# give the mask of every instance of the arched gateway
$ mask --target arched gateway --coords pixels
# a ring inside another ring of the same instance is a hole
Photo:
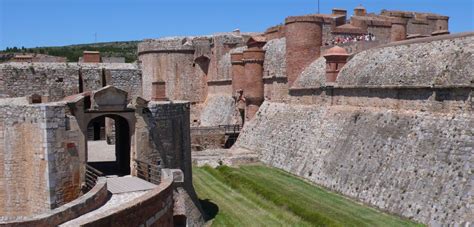
[[[127,92],[116,88],[112,86],[107,86],[92,93],[84,93],[77,96],[72,102],[68,102],[72,114],[76,119],[82,139],[81,143],[84,148],[84,159],[93,167],[109,175],[127,175],[131,173],[131,163],[133,148],[132,142],[135,132],[135,122],[136,124],[135,108],[128,106]],[[110,131],[114,127],[115,161],[103,161],[89,162],[88,155],[92,152],[105,152],[101,150],[88,151],[88,139],[100,137],[100,129],[104,129],[105,126],[105,131]],[[111,119],[114,125],[104,124],[105,119]],[[99,126],[102,122],[102,128]],[[93,131],[91,135],[91,127]]]

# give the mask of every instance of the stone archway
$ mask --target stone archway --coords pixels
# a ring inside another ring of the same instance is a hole
[[[86,156],[87,164],[107,175],[116,175],[120,176],[125,175],[129,175],[131,172],[130,164],[131,160],[131,132],[129,124],[125,118],[121,116],[118,114],[107,114],[95,117],[88,122],[88,127],[99,120],[104,122],[106,117],[114,120],[115,135],[114,144],[110,145],[104,140],[100,141],[99,146],[90,146],[90,143],[97,141],[90,141],[90,131],[86,132],[89,134],[85,138],[87,146],[85,146],[86,150]],[[114,153],[110,154],[108,151],[109,146],[113,146]],[[98,132],[93,132],[95,137]],[[91,160],[91,155],[95,157]]]
[[[83,141],[81,147],[84,147],[82,157],[85,171],[85,164],[88,164],[88,154],[87,143],[88,127],[90,123],[105,117],[113,119],[115,123],[116,142],[115,147],[115,152],[116,160],[109,163],[100,163],[103,167],[99,167],[105,174],[120,175],[127,175],[133,172],[131,163],[132,153],[134,152],[132,139],[135,135],[135,124],[136,122],[135,109],[127,106],[128,103],[127,92],[111,86],[107,86],[99,90],[92,92],[83,93],[74,97],[71,97],[68,103],[70,107],[71,113],[76,119],[79,130],[82,134]],[[92,167],[98,167],[97,165]]]

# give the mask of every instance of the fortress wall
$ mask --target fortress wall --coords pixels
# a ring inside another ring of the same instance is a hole
[[[130,100],[136,97],[142,96],[142,75],[141,70],[116,69],[106,69],[106,75],[107,85],[112,85],[119,89],[126,91]]]
[[[318,184],[384,210],[428,224],[439,224],[473,222],[471,199],[474,193],[471,177],[472,173],[474,142],[473,64],[472,35],[461,35],[400,42],[380,48],[375,48],[355,55],[339,74],[336,84],[329,87],[325,84],[325,60],[320,58],[313,62],[298,78],[288,100],[284,103],[266,101],[260,108],[256,118],[246,124],[235,146],[256,151],[263,162],[298,175]]]
[[[266,45],[262,48],[267,52],[265,52],[264,69],[264,96],[266,100],[283,100],[287,97],[288,93],[288,89],[286,73],[286,65],[285,61],[286,51],[286,42],[285,38],[281,38],[268,41]]]
[[[190,131],[190,103],[186,101],[162,102],[155,102],[151,101],[148,105],[150,112],[147,119],[150,123],[149,130],[149,144],[153,149],[148,152],[157,153],[160,155],[162,162],[162,168],[180,169],[184,177],[181,175],[182,182],[176,188],[175,198],[185,204],[180,209],[184,210],[187,218],[187,225],[192,226],[200,226],[204,223],[192,182],[191,146]],[[146,155],[146,149],[140,152]],[[146,141],[139,141],[139,143],[146,143]]]
[[[408,22],[407,27],[407,34],[418,34],[422,35],[431,36],[431,33],[434,32],[428,22],[428,21],[414,19],[410,19]]]
[[[0,196],[2,204],[0,211],[1,216],[11,217],[16,216],[29,216],[43,212],[73,200],[80,194],[80,188],[79,161],[76,147],[78,138],[72,135],[72,131],[66,132],[66,124],[64,106],[51,104],[52,105],[28,105],[25,98],[3,99],[0,104],[1,127],[0,166],[1,185]]]
[[[389,25],[387,27],[386,25],[382,26],[377,26],[373,25],[371,26],[369,25],[366,32],[371,33],[375,36],[375,40],[376,40],[381,43],[389,43],[391,39],[391,29]]]
[[[48,96],[48,101],[58,101],[65,97],[79,93],[79,78],[82,78],[83,91],[89,91],[96,90],[102,87],[102,79],[104,78],[112,80],[112,84],[131,92],[133,96],[138,95],[140,90],[136,85],[141,84],[141,75],[140,71],[135,64],[115,63],[89,64],[67,63],[6,63],[0,65],[0,94],[6,97],[18,97],[27,96],[35,93],[44,96]]]
[[[201,102],[205,99],[207,91],[205,74],[198,73],[195,67],[200,67],[199,64],[195,64],[194,59],[194,47],[192,43],[194,37],[170,37],[170,38],[151,40],[146,40],[138,45],[139,58],[143,71],[143,78],[142,82],[143,96],[146,100],[151,98],[151,83],[157,81],[162,81],[166,82],[166,94],[169,99],[174,100],[188,100],[192,102]]]
[[[337,46],[344,48],[349,54],[353,54],[379,46],[386,43],[387,42],[383,42],[380,40],[376,40],[372,41],[365,41],[351,42],[342,44],[338,44]],[[324,55],[326,51],[335,46],[335,45],[329,45],[325,46],[322,46],[321,51],[322,55]]]
[[[46,120],[39,106],[27,106],[25,98],[22,105],[9,104],[4,101],[19,102],[20,98],[16,99],[8,99],[2,100],[0,119],[0,174],[1,178],[0,183],[1,188],[0,193],[0,216],[12,217],[17,216],[26,216],[40,213],[49,209],[50,205],[47,181],[49,180],[48,171],[47,151],[45,151],[45,133],[41,126],[46,124]]]
[[[425,223],[459,223],[473,220],[469,202],[474,192],[470,180],[473,161],[472,152],[474,148],[474,118],[472,114],[472,101],[463,106],[470,106],[469,110],[454,112],[433,112],[421,109],[416,110],[406,109],[404,105],[399,105],[396,109],[370,106],[371,100],[360,102],[361,106],[335,105],[316,103],[309,105],[265,102],[254,120],[246,124],[235,146],[258,152],[263,162],[298,175],[318,184],[384,210]],[[385,103],[386,97],[379,101]],[[418,103],[426,101],[419,99]]]
[[[208,81],[231,80],[231,68],[230,57],[229,52],[233,49],[239,47],[245,46],[246,39],[242,35],[238,34],[226,33],[221,34],[216,34],[212,36],[213,44],[212,53],[210,61],[208,77]]]
[[[235,124],[239,123],[238,118],[239,120],[239,114],[235,107],[235,103],[234,99],[230,96],[226,95],[209,95],[206,101],[203,105],[200,117],[200,126],[215,126],[222,125]]]
[[[85,170],[83,164],[85,161],[85,148],[83,144],[84,138],[74,118],[70,117],[66,121],[66,106],[61,103],[49,103],[40,107],[44,113],[47,120],[45,131],[48,153],[49,171],[49,183],[48,181],[51,205],[51,210],[75,199],[81,195],[81,184],[84,180]]]
[[[35,63],[31,64],[27,63],[7,63],[3,64],[0,64],[0,76],[3,82],[3,86],[0,90],[3,96],[10,97],[18,97],[27,96],[35,93],[44,96],[49,96],[50,101],[60,100],[64,97],[78,93],[79,89],[78,81],[79,75],[77,67],[69,67],[64,63]]]
[[[447,85],[471,85],[474,80],[474,75],[473,71],[474,67],[474,44],[474,33],[468,33],[457,36],[450,35],[439,37],[434,37],[417,40],[410,40],[392,44],[385,47],[375,48],[362,52],[354,56],[342,69],[337,79],[338,85],[386,85],[434,86]]]
[[[181,169],[184,174],[186,182],[192,182],[191,174],[191,164],[189,120],[189,110],[190,106],[189,102],[182,101],[166,102],[155,102],[151,101],[148,106],[151,112],[147,116],[149,122],[147,126],[150,135],[148,136],[150,147],[154,149],[148,152],[152,156],[136,157],[146,159],[153,163],[157,163],[156,154],[158,154],[164,168],[172,168]],[[144,151],[140,153],[146,155],[148,153]],[[146,141],[141,142],[145,143]]]

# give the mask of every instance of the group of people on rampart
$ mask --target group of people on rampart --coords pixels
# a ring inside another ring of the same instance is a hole
[[[352,34],[340,35],[335,37],[329,41],[325,43],[326,47],[328,45],[333,45],[349,43],[353,42],[364,41],[375,41],[376,38],[374,34],[370,33],[366,34],[360,35],[350,35]]]

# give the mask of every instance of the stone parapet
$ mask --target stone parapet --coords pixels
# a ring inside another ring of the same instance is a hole
[[[171,53],[175,52],[180,53],[194,53],[194,46],[192,43],[192,38],[184,37],[170,37],[172,38],[154,39],[147,39],[142,42],[138,43],[138,55],[153,53]]]
[[[176,179],[178,184],[180,183],[178,175],[168,171],[167,169],[163,169],[161,183],[155,188],[141,196],[118,207],[111,209],[104,213],[91,217],[85,222],[78,223],[74,222],[67,223],[73,226],[115,226],[119,225],[130,226],[137,226],[141,225],[145,226],[162,226],[169,227],[174,226],[173,221],[173,216],[174,202],[173,198],[174,180]]]
[[[0,222],[0,227],[11,227],[30,226],[41,227],[56,226],[67,221],[74,219],[82,215],[92,211],[98,208],[106,203],[108,199],[107,183],[105,178],[99,178],[95,186],[88,192],[75,200],[61,206],[55,209],[50,211],[30,218],[24,219],[18,221],[4,222]]]

